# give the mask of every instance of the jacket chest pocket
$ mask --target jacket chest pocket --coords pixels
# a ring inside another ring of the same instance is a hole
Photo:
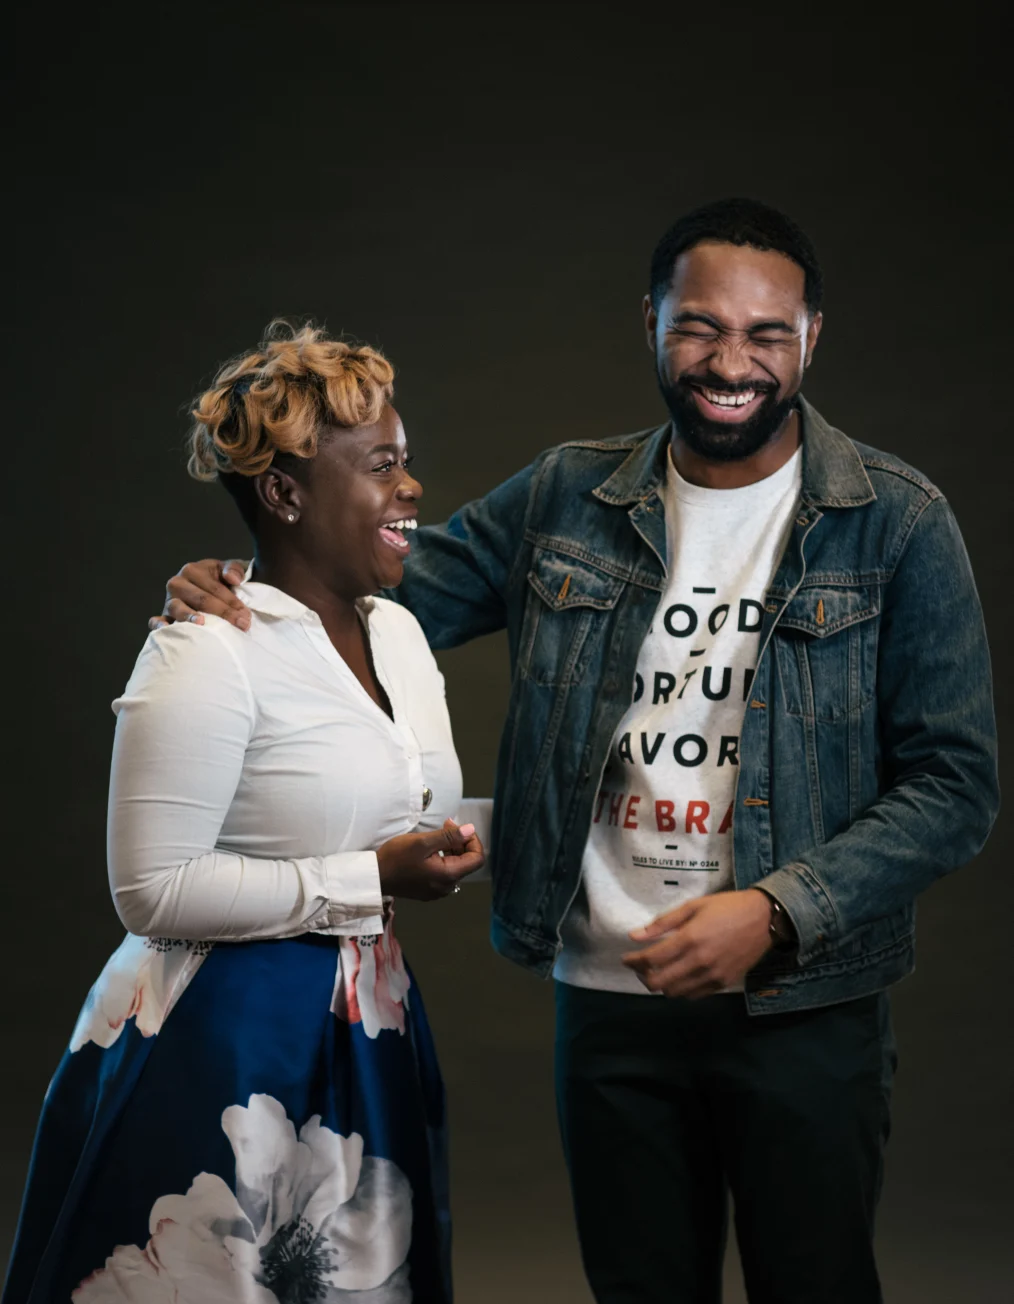
[[[785,707],[790,715],[831,722],[842,720],[863,710],[876,697],[876,662],[880,607],[880,589],[875,586],[863,587],[817,587],[800,589],[783,610],[772,640],[777,672]]]
[[[529,587],[519,645],[518,669],[522,678],[547,686],[572,685],[582,681],[590,656],[589,633],[614,608],[623,589],[623,581],[586,562],[546,548],[535,548],[527,579]]]

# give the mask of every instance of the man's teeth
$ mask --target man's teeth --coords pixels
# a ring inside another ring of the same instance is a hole
[[[413,530],[418,527],[418,521],[414,518],[409,518],[387,523],[382,528],[392,529]]]
[[[746,405],[756,397],[756,391],[746,391],[733,394],[717,392],[707,389],[702,389],[702,393],[709,402],[719,406],[738,407]]]

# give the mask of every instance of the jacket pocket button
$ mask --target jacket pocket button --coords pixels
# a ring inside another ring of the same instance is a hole
[[[423,811],[427,810],[431,803],[433,795],[431,789],[428,787],[424,787],[422,791],[422,809]]]

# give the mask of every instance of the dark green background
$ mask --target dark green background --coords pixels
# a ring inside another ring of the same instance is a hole
[[[662,419],[639,317],[650,249],[663,228],[691,204],[743,192],[785,208],[810,231],[826,262],[826,323],[807,393],[835,425],[913,462],[944,487],[966,534],[992,633],[1000,714],[1009,714],[1010,546],[1009,213],[1000,191],[1007,165],[1000,37],[972,5],[935,30],[924,13],[753,6],[276,4],[22,10],[4,170],[17,236],[5,246],[17,304],[10,310],[4,402],[7,817],[5,821],[1,1250],[12,1232],[38,1105],[88,987],[120,935],[104,878],[105,785],[113,721],[108,704],[126,679],[166,577],[189,557],[243,553],[248,544],[224,494],[185,477],[181,406],[222,357],[253,342],[272,314],[308,314],[384,348],[398,367],[398,401],[426,490],[424,518],[436,521],[563,438],[615,435]],[[920,914],[920,971],[896,992],[901,1064],[880,1242],[888,1299],[895,1304],[998,1300],[1011,1274],[1010,826],[1003,822],[979,862],[928,894]],[[458,1295],[463,1304],[585,1301],[550,1095],[551,988],[494,956],[486,943],[487,887],[474,885],[452,902],[401,910],[403,939],[426,993],[452,1098]],[[504,644],[496,637],[441,657],[469,791],[488,793],[507,684]]]

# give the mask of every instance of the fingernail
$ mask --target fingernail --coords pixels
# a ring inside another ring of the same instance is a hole
[[[196,624],[203,625],[204,621],[204,617],[200,614],[192,614],[187,619],[191,622]]]
[[[633,939],[642,939],[647,936],[647,929],[642,927],[631,930],[628,934],[628,936]]]
[[[244,612],[238,618],[237,622],[240,628],[244,630],[249,630],[251,623],[251,618],[249,614]]]
[[[475,826],[472,824],[467,824],[459,827],[459,832],[462,837],[466,839],[470,838],[475,832]]]

